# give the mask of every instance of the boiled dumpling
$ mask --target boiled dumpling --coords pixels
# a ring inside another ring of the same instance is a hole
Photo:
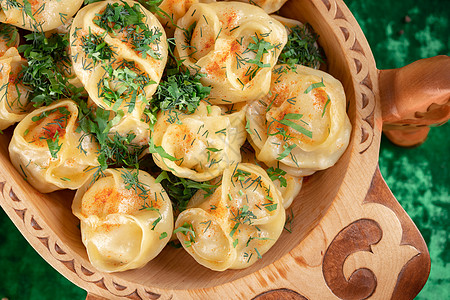
[[[20,174],[35,188],[42,193],[48,193],[60,189],[77,189],[84,183],[98,166],[97,156],[98,146],[89,135],[77,131],[78,106],[71,100],[61,100],[49,106],[40,108],[27,115],[15,128],[9,147],[11,161]]]
[[[330,75],[324,72],[303,66],[297,65],[295,71],[281,64],[275,70],[272,76],[271,92],[269,96],[249,104],[246,115],[249,126],[249,140],[256,152],[256,158],[269,166],[278,166],[289,174],[296,176],[310,175],[316,171],[328,168],[335,164],[348,146],[352,126],[346,113],[346,100],[344,90],[341,83]]]
[[[92,184],[88,182],[77,191],[72,206],[72,211],[80,220],[82,240],[87,250],[90,262],[98,269],[105,272],[115,272],[138,268],[143,266],[160,253],[171,237],[173,226],[173,220],[172,205],[168,196],[160,184],[146,172],[140,170],[118,169],[107,169],[102,176]]]
[[[198,192],[189,203],[189,208],[181,213],[176,220],[175,229],[177,236],[184,248],[197,262],[208,268],[218,271],[229,269],[242,269],[250,266],[258,260],[272,247],[279,237],[284,227],[285,221],[285,213],[280,192],[275,187],[265,171],[260,167],[253,164],[242,163],[230,166],[224,172],[219,186],[212,195],[205,199],[203,192]]]
[[[200,79],[203,85],[212,87],[208,101],[214,104],[224,104],[255,100],[264,96],[269,92],[271,72],[277,61],[279,55],[287,40],[287,34],[283,25],[271,17],[261,9],[252,5],[238,2],[217,2],[205,4],[201,3],[192,5],[188,11],[177,23],[178,27],[175,32],[176,50],[183,64],[193,73],[199,72],[207,76]]]
[[[0,130],[5,129],[23,119],[28,114],[32,107],[28,100],[30,89],[26,86],[19,82],[17,82],[17,78],[24,65],[26,65],[26,60],[21,57],[15,47],[13,47],[8,49],[5,54],[0,56]]]
[[[161,147],[168,156],[161,156],[161,153],[153,153],[154,162],[163,170],[171,171],[174,175],[198,181],[206,181],[220,176],[225,168],[231,164],[240,162],[241,158],[239,150],[246,138],[246,133],[244,127],[244,116],[245,110],[231,114],[222,114],[221,108],[201,102],[196,111],[191,114],[186,114],[176,110],[163,111],[159,112],[152,136],[153,142],[156,147]]]

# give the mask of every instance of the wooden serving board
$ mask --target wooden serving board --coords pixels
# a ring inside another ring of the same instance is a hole
[[[0,204],[22,234],[43,258],[63,275],[89,293],[88,298],[173,299],[394,299],[413,299],[426,282],[430,268],[430,258],[425,242],[416,227],[389,190],[378,169],[378,153],[383,126],[393,141],[405,145],[419,144],[426,135],[427,126],[444,122],[450,117],[449,100],[450,96],[449,57],[439,57],[419,62],[398,70],[377,71],[371,50],[355,19],[341,0],[291,0],[281,10],[282,15],[310,23],[320,36],[319,43],[324,49],[327,59],[327,71],[343,82],[348,102],[348,112],[353,128],[350,144],[346,152],[335,166],[305,179],[304,188],[291,207],[295,218],[290,233],[284,232],[273,248],[259,261],[247,269],[214,272],[199,265],[181,249],[166,248],[161,254],[142,269],[110,274],[99,272],[88,261],[86,251],[81,241],[78,221],[72,214],[70,208],[73,192],[63,191],[44,195],[34,190],[11,165],[7,149],[12,130],[0,137]]]

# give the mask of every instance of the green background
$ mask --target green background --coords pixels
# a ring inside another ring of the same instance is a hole
[[[416,299],[450,299],[450,269],[447,265],[450,260],[450,203],[449,148],[450,124],[436,128],[432,128],[427,141],[419,147],[412,149],[403,149],[394,146],[383,137],[380,154],[380,168],[382,174],[393,193],[420,229],[429,248],[432,262],[431,273],[428,282]],[[345,0],[346,3],[357,19],[370,44],[376,60],[378,69],[398,68],[419,59],[442,54],[450,55],[449,26],[450,0],[404,0],[400,1],[384,0]],[[87,293],[74,285],[58,273],[40,257],[15,228],[4,212],[0,209],[0,299],[5,297],[11,300],[18,299],[84,299]],[[404,20],[407,15],[411,21]]]

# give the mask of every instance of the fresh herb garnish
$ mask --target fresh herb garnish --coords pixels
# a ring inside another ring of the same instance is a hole
[[[179,178],[172,174],[166,171],[162,171],[156,179],[156,183],[161,183],[164,188],[172,201],[175,210],[180,212],[186,209],[187,204],[194,194],[199,190],[203,190],[205,193],[205,197],[212,194],[218,186],[210,183],[211,182],[198,182],[188,179],[183,178]]]
[[[287,185],[287,181],[285,177],[284,176],[286,175],[286,171],[283,170],[279,168],[275,168],[271,167],[265,171],[267,172],[267,173],[272,181],[279,180],[280,184],[280,187],[286,187]]]
[[[312,33],[312,29],[308,25],[300,27],[298,25],[290,29],[290,33],[288,36],[288,41],[280,54],[278,64],[286,64],[292,68],[296,65],[302,65],[314,68],[318,67],[322,63],[324,62],[323,58],[315,44],[318,38],[316,34]]]
[[[180,232],[186,236],[187,238],[188,236],[188,240],[184,241],[186,247],[189,247],[193,244],[191,243],[195,243],[195,239],[196,235],[193,227],[192,224],[185,222],[184,224],[173,231],[173,233],[177,233]]]
[[[70,69],[71,65],[70,57],[67,51],[69,44],[68,35],[53,34],[48,37],[42,32],[34,32],[25,36],[27,43],[23,44],[18,47],[19,52],[27,59],[28,63],[19,73],[18,80],[31,88],[31,90],[29,98],[36,108],[45,105],[49,105],[57,100],[65,98],[78,99],[83,91],[83,88],[77,88],[68,82],[68,78],[65,72]]]
[[[177,109],[184,112],[193,113],[197,108],[201,100],[202,100],[209,96],[211,87],[205,87],[200,81],[201,78],[206,76],[206,75],[199,73],[192,75],[187,70],[184,72],[180,72],[180,73],[168,76],[166,80],[161,81],[152,100],[152,104],[160,109],[164,110]]]

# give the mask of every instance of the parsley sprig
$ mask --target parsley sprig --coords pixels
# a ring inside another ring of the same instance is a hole
[[[188,179],[183,178],[179,178],[172,174],[166,171],[162,171],[156,179],[156,183],[161,183],[164,188],[168,193],[169,197],[172,201],[175,211],[181,212],[181,211],[185,210],[189,201],[192,197],[198,190],[202,190],[206,192],[205,197],[212,194],[218,186],[209,182],[198,182]]]
[[[212,87],[205,87],[200,81],[201,78],[206,76],[206,75],[199,73],[192,75],[187,71],[174,74],[169,76],[159,84],[157,91],[153,97],[152,104],[160,109],[164,110],[177,109],[184,112],[193,113],[199,105],[200,101],[209,96]]]
[[[69,83],[65,70],[69,69],[71,65],[70,57],[67,51],[69,44],[69,40],[67,35],[57,34],[53,34],[48,37],[42,32],[34,32],[25,36],[26,44],[23,44],[18,47],[19,52],[27,59],[28,63],[21,71],[18,77],[18,80],[31,88],[29,99],[37,107],[48,105],[59,99],[68,98],[76,99],[80,97],[83,91],[83,88],[77,88],[73,85]]]

